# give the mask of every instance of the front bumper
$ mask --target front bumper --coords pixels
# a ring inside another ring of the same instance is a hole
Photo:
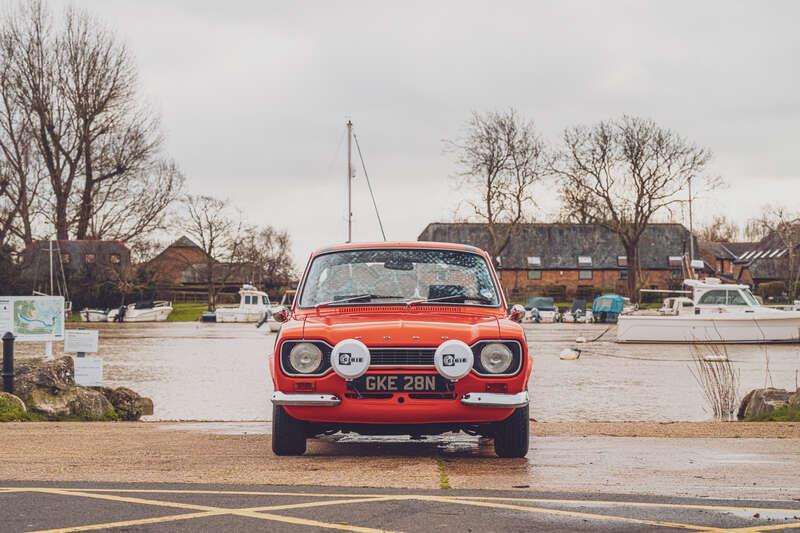
[[[523,391],[515,394],[491,393],[467,393],[462,396],[461,403],[468,406],[500,408],[518,408],[523,407],[529,404],[529,396],[527,391]]]
[[[467,393],[462,396],[461,403],[466,406],[498,408],[516,408],[523,407],[529,403],[529,396],[527,391],[514,394],[490,393]],[[329,394],[315,394],[301,393],[289,394],[277,391],[272,394],[271,400],[276,405],[299,406],[338,406],[341,402],[339,397]]]
[[[271,398],[272,403],[276,405],[299,406],[335,406],[341,403],[340,398],[334,395],[328,394],[307,394],[301,393],[289,394],[278,391],[275,391]]]

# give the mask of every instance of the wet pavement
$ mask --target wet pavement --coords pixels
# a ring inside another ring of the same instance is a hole
[[[140,531],[317,531],[329,529],[364,532],[436,530],[465,531],[626,531],[735,529],[745,527],[747,531],[800,529],[800,501],[749,500],[735,502],[718,499],[639,497],[632,495],[598,496],[584,493],[554,493],[531,491],[466,491],[450,490],[416,491],[361,489],[242,485],[108,484],[49,484],[5,483],[0,486],[1,531],[74,531],[118,528]]]
[[[141,324],[91,324],[100,331],[100,354],[104,360],[106,383],[111,386],[127,386],[154,399],[155,412],[151,420],[268,420],[271,416],[269,397],[272,391],[266,357],[273,349],[275,336],[248,324],[162,323]],[[679,345],[622,345],[614,343],[615,329],[604,325],[533,324],[525,326],[530,349],[535,358],[534,371],[530,389],[533,398],[532,417],[538,420],[710,420],[699,386],[691,375],[692,347]],[[767,346],[733,345],[726,349],[740,380],[740,397],[749,389],[766,385],[784,388],[796,388],[800,366],[800,345],[773,345]],[[566,347],[578,347],[583,351],[579,360],[562,362],[557,355]],[[17,344],[19,356],[42,355],[42,344]],[[596,342],[576,345],[575,340],[579,336],[590,340],[603,334]]]

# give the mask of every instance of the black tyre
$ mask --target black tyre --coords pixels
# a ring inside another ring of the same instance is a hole
[[[494,436],[494,440],[495,452],[498,457],[505,458],[518,458],[526,456],[529,446],[529,406],[517,408],[511,416],[505,420],[497,424]]]
[[[301,455],[305,453],[306,449],[306,424],[302,421],[296,419],[287,414],[284,408],[279,405],[273,405],[272,434],[272,449],[274,454],[279,456],[292,455]]]

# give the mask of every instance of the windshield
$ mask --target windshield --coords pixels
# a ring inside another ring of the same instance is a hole
[[[752,306],[758,306],[760,305],[749,289],[742,289],[741,292],[748,304]]]
[[[394,304],[428,300],[443,304],[498,306],[500,299],[488,265],[482,256],[474,253],[439,249],[370,249],[337,252],[321,255],[314,258],[307,272],[298,305],[305,308],[323,305],[333,305]]]

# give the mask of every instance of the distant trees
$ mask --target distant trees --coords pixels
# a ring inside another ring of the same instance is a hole
[[[761,217],[756,220],[756,224],[762,227],[767,239],[772,239],[772,247],[782,247],[786,249],[786,286],[789,302],[797,298],[800,281],[800,212],[792,211],[785,207],[777,206],[766,206],[763,210]]]
[[[629,272],[628,281],[628,294],[632,300],[637,301],[640,281],[639,241],[648,224],[659,214],[668,214],[685,199],[682,195],[690,179],[702,176],[711,157],[710,152],[687,141],[677,133],[661,127],[651,120],[628,116],[619,119],[602,121],[588,127],[579,126],[566,129],[563,133],[561,146],[551,168],[559,182],[564,211],[568,217],[605,226],[618,235],[625,250]]]
[[[473,113],[466,125],[463,136],[456,140],[446,141],[446,149],[454,155],[459,169],[458,182],[468,193],[467,203],[471,217],[486,223],[490,240],[488,250],[496,262],[521,223],[532,221],[532,211],[535,204],[533,189],[537,182],[541,181],[547,170],[545,146],[535,131],[533,123],[520,118],[514,108],[504,112]]]
[[[32,0],[8,9],[0,21],[0,216],[0,244],[12,238],[27,244],[37,237],[54,235],[59,239],[99,238],[129,240],[144,237],[162,226],[165,210],[178,196],[184,181],[175,163],[164,158],[158,116],[144,105],[138,96],[137,72],[129,50],[112,32],[84,11],[70,7],[57,19],[40,0]]]
[[[251,280],[269,292],[288,287],[296,278],[293,261],[291,255],[291,243],[288,233],[269,226],[262,227],[249,227],[245,230],[241,247],[240,259],[251,268]]]
[[[700,229],[698,236],[701,240],[717,242],[733,242],[738,239],[740,232],[739,227],[732,221],[725,216],[721,215],[716,215],[709,224]]]
[[[217,285],[225,282],[232,272],[231,267],[239,260],[243,238],[242,232],[243,226],[240,214],[235,211],[227,200],[222,200],[209,196],[200,196],[188,195],[183,198],[184,214],[182,226],[188,237],[200,246],[206,258],[203,270],[198,273],[208,288],[208,310],[213,311],[216,306]]]

